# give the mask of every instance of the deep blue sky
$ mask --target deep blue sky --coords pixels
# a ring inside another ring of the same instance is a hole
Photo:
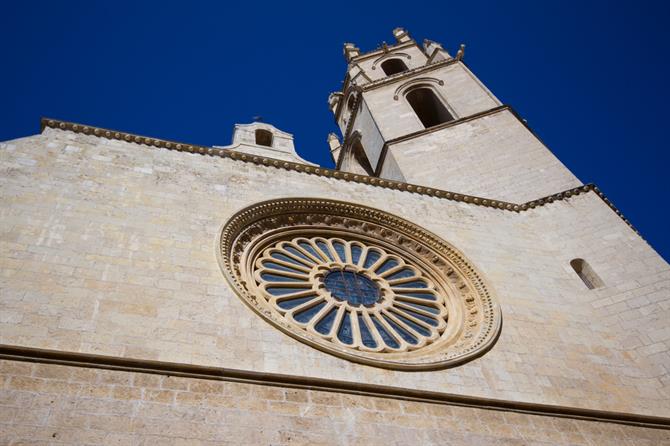
[[[317,2],[294,3],[274,2],[127,2],[5,1],[0,14],[0,141],[38,133],[40,117],[46,116],[156,137],[206,145],[228,145],[234,123],[248,123],[255,114],[295,136],[297,149],[303,157],[330,167],[326,136],[336,129],[326,103],[329,92],[339,89],[344,74],[343,41],[353,41],[365,51],[392,40],[391,29],[403,25],[418,42],[427,37],[442,43],[453,54],[459,43],[467,43],[465,62],[502,101],[513,106],[566,165],[584,182],[595,182],[665,258],[670,258],[670,236],[667,231],[668,161],[667,105],[669,101],[670,11],[669,2],[463,1],[351,3],[333,2],[331,7]]]

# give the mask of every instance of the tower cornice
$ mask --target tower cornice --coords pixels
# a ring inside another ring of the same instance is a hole
[[[372,58],[373,57],[381,55],[385,53],[414,46],[420,47],[412,38],[409,41],[386,46],[386,48],[381,48],[353,57],[350,62],[351,64]]]
[[[373,81],[367,84],[360,86],[363,91],[369,91],[398,81],[412,76],[437,69],[446,66],[462,62],[458,59],[453,58],[448,60],[438,61],[405,71]]]

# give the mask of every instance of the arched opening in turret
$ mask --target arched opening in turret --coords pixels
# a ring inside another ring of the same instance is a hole
[[[588,289],[593,289],[602,287],[604,284],[600,278],[591,267],[585,260],[580,258],[577,258],[570,261],[570,265]]]
[[[404,62],[399,59],[395,58],[393,59],[389,59],[381,63],[381,67],[385,74],[388,76],[403,72],[408,70],[408,68]]]
[[[263,146],[272,147],[273,137],[272,132],[264,129],[257,129],[255,132],[255,144]]]
[[[406,99],[426,129],[439,124],[450,121],[454,119],[445,106],[432,89],[425,87],[421,87],[410,90],[406,95]]]

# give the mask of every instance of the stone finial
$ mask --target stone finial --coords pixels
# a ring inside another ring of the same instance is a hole
[[[344,51],[344,56],[347,62],[349,62],[354,58],[360,55],[360,49],[357,47],[352,43],[345,43],[343,53]]]
[[[327,140],[330,148],[330,152],[334,162],[337,163],[342,146],[340,141],[338,137],[335,133],[329,133]]]
[[[404,28],[398,27],[393,30],[393,34],[398,44],[399,43],[403,43],[408,42],[412,39],[411,38],[409,34]]]
[[[461,44],[459,49],[456,55],[456,59],[458,60],[462,60],[464,56],[465,46],[465,44]]]

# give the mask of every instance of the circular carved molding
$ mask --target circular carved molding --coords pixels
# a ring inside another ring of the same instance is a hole
[[[459,364],[483,353],[495,342],[501,326],[500,309],[481,276],[459,251],[443,240],[414,224],[390,214],[363,206],[329,200],[311,199],[281,199],[256,204],[237,213],[222,229],[219,246],[219,260],[226,278],[246,304],[270,323],[293,337],[326,352],[354,361],[380,367],[408,370],[437,369]]]

